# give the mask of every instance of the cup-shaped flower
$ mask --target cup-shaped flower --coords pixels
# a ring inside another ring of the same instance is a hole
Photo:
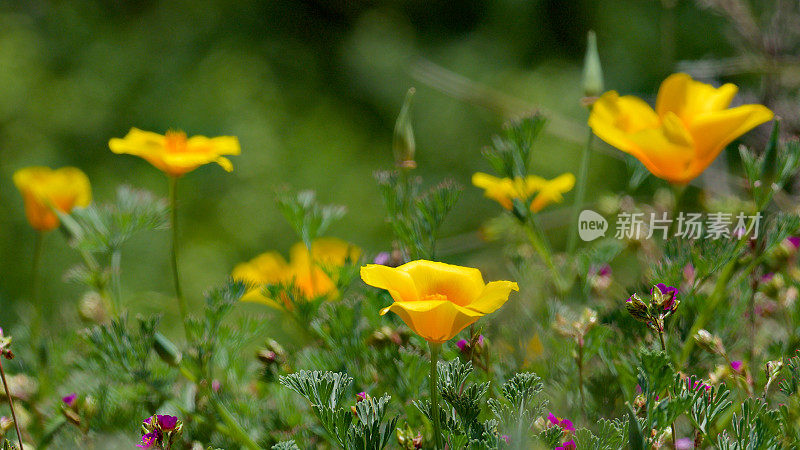
[[[270,299],[263,295],[262,288],[266,285],[282,283],[291,283],[309,300],[325,296],[331,299],[336,297],[337,292],[335,272],[349,261],[355,262],[361,253],[359,248],[342,240],[331,238],[321,238],[313,241],[310,252],[302,242],[294,244],[290,251],[290,262],[286,261],[278,252],[266,252],[247,262],[237,265],[232,272],[232,278],[252,284],[252,288],[243,296],[241,300],[261,303],[278,308],[288,307],[284,299]]]
[[[418,259],[395,268],[372,264],[361,267],[361,277],[365,283],[371,286],[387,290],[394,300],[391,305],[381,310],[381,316],[391,311],[400,316],[409,328],[428,341],[435,343],[443,343],[454,337],[457,333],[483,316],[493,312],[499,308],[507,301],[511,291],[518,291],[518,285],[510,281],[496,281],[484,284],[481,272],[477,269]]]
[[[484,189],[486,197],[495,200],[506,209],[511,210],[515,199],[530,203],[530,209],[534,212],[538,212],[548,205],[561,202],[563,198],[563,194],[571,190],[575,184],[575,177],[570,173],[565,173],[551,180],[532,175],[524,178],[518,177],[513,179],[509,178],[500,178],[480,172],[473,174],[472,183],[477,187]]]
[[[36,166],[21,169],[15,172],[13,176],[14,183],[23,196],[27,219],[33,228],[40,231],[47,231],[57,228],[60,223],[56,211],[68,213],[75,207],[86,207],[91,201],[91,188],[87,176],[79,169],[72,167],[65,167],[54,170],[47,167]]]
[[[633,96],[620,96],[614,90],[603,94],[594,104],[588,122],[595,134],[609,144],[637,158],[654,175],[675,184],[685,184],[700,175],[729,143],[759,125],[772,119],[773,113],[763,105],[751,104],[728,108],[739,88],[729,83],[718,88],[693,80],[688,74],[678,73],[670,76],[662,83],[658,93],[655,110],[642,100]]]
[[[186,133],[179,131],[167,131],[164,135],[132,128],[124,138],[112,138],[109,142],[110,149],[116,154],[129,154],[141,157],[166,174],[173,177],[179,177],[203,165],[210,163],[217,163],[227,171],[233,171],[232,163],[222,155],[237,155],[242,153],[238,139],[232,136],[209,137],[201,136],[187,137]]]

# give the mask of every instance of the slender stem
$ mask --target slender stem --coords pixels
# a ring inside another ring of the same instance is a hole
[[[658,322],[658,333],[662,350],[666,354],[667,352],[664,335],[664,331],[663,322]],[[676,447],[676,443],[677,441],[675,427],[674,422],[670,424],[673,444],[673,447]]]
[[[671,215],[669,218],[670,221],[668,227],[667,235],[667,239],[672,237],[677,218],[679,214],[680,210],[681,202],[683,198],[683,195],[686,189],[686,185],[674,184],[669,185],[672,189],[674,202]]]
[[[584,349],[582,342],[578,342],[578,353],[576,358],[578,367],[579,385],[579,390],[581,402],[581,408],[584,418],[586,417],[586,406],[584,390],[583,360]]]
[[[30,338],[32,348],[36,353],[41,334],[42,322],[42,316],[44,309],[40,299],[40,269],[44,246],[43,245],[45,235],[43,231],[37,231],[35,236],[34,245],[34,253],[32,262],[31,281],[31,300],[34,307],[34,312],[31,325]]]
[[[756,328],[755,305],[755,297],[758,284],[758,271],[756,269],[750,274],[751,278],[751,291],[748,297],[748,307],[750,340],[749,345],[749,357],[748,362],[751,367],[758,367],[754,364],[755,354]],[[729,366],[730,362],[728,362]]]
[[[440,411],[438,395],[438,359],[441,347],[440,343],[429,342],[431,356],[430,375],[429,381],[431,400],[431,412],[433,423],[434,442],[436,450],[444,450],[444,446],[442,442],[442,437],[440,419]]]
[[[6,377],[2,364],[3,355],[0,355],[0,377],[1,377],[6,396],[7,396],[16,432],[18,439],[20,450],[24,450],[23,446],[23,442],[21,434],[16,416],[14,407],[13,403],[13,399],[7,384]]]
[[[583,207],[585,200],[585,194],[588,175],[588,171],[591,155],[591,147],[594,134],[590,128],[587,138],[586,144],[582,151],[581,162],[578,174],[575,197],[573,205],[572,218],[573,229],[568,238],[567,252],[571,254],[576,249],[579,226],[578,221],[580,212]]]
[[[553,261],[550,251],[535,228],[535,224],[532,218],[528,220],[528,224],[524,227],[531,243],[534,248],[543,260],[553,276],[553,281],[558,291],[563,293],[565,289],[564,283],[560,273]]]
[[[169,177],[169,196],[171,212],[172,244],[171,258],[176,297],[178,302],[179,312],[181,316],[186,336],[188,337],[188,329],[186,321],[187,317],[187,310],[186,301],[183,295],[180,282],[178,266],[178,246],[177,205],[177,187],[178,177]]]

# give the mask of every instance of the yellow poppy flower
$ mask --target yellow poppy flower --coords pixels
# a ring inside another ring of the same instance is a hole
[[[45,167],[36,166],[21,169],[15,172],[13,176],[14,183],[23,196],[27,219],[33,228],[42,231],[47,231],[58,227],[60,222],[54,210],[70,213],[74,207],[86,207],[91,201],[91,187],[87,176],[79,169],[72,167],[66,167],[55,170]]]
[[[361,268],[361,277],[366,284],[387,290],[395,301],[391,305],[381,310],[381,316],[391,311],[399,315],[412,330],[430,342],[443,343],[450,339],[467,326],[475,322],[481,317],[498,309],[507,301],[511,291],[518,291],[518,285],[510,281],[496,281],[485,284],[480,271],[476,269],[423,260],[418,260],[407,263],[396,268],[380,265],[370,264]]]
[[[633,96],[619,96],[614,90],[603,94],[593,106],[588,123],[596,135],[611,145],[637,158],[656,176],[675,184],[685,184],[700,175],[729,143],[759,125],[772,119],[774,113],[762,105],[752,104],[728,108],[738,89],[734,84],[726,84],[718,88],[694,80],[687,74],[680,73],[671,75],[662,83],[658,93],[655,110],[642,100]]]
[[[179,177],[193,170],[202,165],[215,162],[229,172],[233,170],[232,162],[221,155],[238,155],[241,151],[238,139],[232,136],[225,136],[209,138],[204,136],[195,136],[188,138],[183,131],[167,131],[164,135],[132,128],[124,138],[112,138],[109,142],[110,149],[116,154],[129,154],[141,157],[160,170],[173,177]]]
[[[519,177],[514,179],[506,178],[499,178],[480,172],[473,175],[472,184],[485,190],[485,196],[498,202],[506,209],[511,210],[513,206],[513,199],[527,201],[536,193],[530,206],[532,211],[537,212],[550,204],[561,202],[563,198],[562,194],[571,190],[575,183],[575,177],[570,173],[565,173],[551,180],[547,180],[538,176],[529,176],[523,179]]]
[[[255,286],[243,296],[242,301],[263,303],[276,308],[289,307],[286,299],[276,300],[265,297],[262,293],[263,285],[293,282],[296,288],[308,299],[326,296],[331,299],[336,297],[336,280],[331,278],[327,273],[341,267],[348,261],[356,261],[360,254],[360,249],[344,241],[333,238],[321,238],[313,242],[310,256],[305,245],[301,242],[293,245],[290,251],[290,262],[288,262],[277,252],[264,253],[247,262],[237,265],[232,272],[232,278],[250,283]]]

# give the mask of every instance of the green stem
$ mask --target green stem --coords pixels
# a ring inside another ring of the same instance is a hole
[[[14,423],[15,429],[18,439],[20,450],[24,450],[23,446],[23,442],[20,431],[18,421],[16,417],[13,401],[13,399],[7,384],[6,377],[2,364],[2,359],[4,356],[0,353],[0,377],[2,380],[3,385],[9,404],[10,410],[11,408],[12,419]]]
[[[586,404],[584,390],[583,358],[584,354],[584,350],[582,342],[578,342],[578,352],[576,359],[578,367],[579,387],[579,391],[581,402],[581,411],[585,419],[586,417]]]
[[[187,313],[186,301],[183,295],[180,282],[178,267],[178,246],[177,205],[177,187],[178,177],[169,177],[169,196],[171,212],[172,244],[171,258],[176,297],[178,302],[179,311],[183,324],[186,337],[188,338]]]
[[[670,221],[668,227],[667,235],[667,239],[673,238],[673,233],[677,218],[679,214],[680,210],[681,202],[683,198],[683,195],[686,189],[686,185],[674,184],[670,184],[673,194],[673,198],[674,202],[671,215],[669,218]]]
[[[667,351],[665,343],[664,332],[664,327],[662,322],[658,322],[658,334],[662,350],[667,355]],[[673,448],[675,446],[677,441],[675,427],[674,422],[670,425],[673,444]]]
[[[535,228],[535,224],[532,217],[524,227],[532,245],[550,271],[553,277],[553,281],[558,291],[562,293],[566,290],[561,274],[555,265],[553,261],[551,253],[544,241]]]
[[[430,375],[430,380],[429,378],[431,401],[431,411],[433,426],[434,441],[436,450],[444,450],[444,446],[442,442],[442,438],[440,418],[440,408],[438,396],[438,360],[441,347],[440,343],[429,342],[431,356]]]
[[[591,147],[594,134],[590,128],[587,138],[585,147],[583,149],[580,166],[577,179],[577,184],[573,206],[572,219],[573,229],[568,238],[567,253],[572,254],[576,247],[579,228],[578,220],[580,212],[584,205],[586,188],[588,175],[588,171],[591,155]]]
[[[32,262],[31,283],[31,300],[34,307],[32,322],[31,326],[30,337],[32,348],[36,352],[41,334],[42,320],[42,316],[44,309],[39,297],[40,287],[40,269],[43,252],[43,244],[45,235],[43,231],[37,231],[35,236],[34,245],[34,253]]]

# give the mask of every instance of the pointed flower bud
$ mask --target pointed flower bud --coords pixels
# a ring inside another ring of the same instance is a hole
[[[650,317],[648,313],[648,307],[641,298],[637,294],[633,294],[626,302],[626,308],[630,315],[635,319],[642,322],[650,322]]]
[[[395,124],[393,144],[393,150],[396,166],[401,169],[406,170],[416,168],[415,155],[415,140],[410,117],[411,100],[415,92],[415,88],[410,88],[407,92],[404,102]]]
[[[603,91],[603,76],[601,64],[597,46],[596,33],[590,30],[587,35],[587,49],[584,61],[583,74],[583,84],[584,94],[588,97],[595,97],[600,95]]]

